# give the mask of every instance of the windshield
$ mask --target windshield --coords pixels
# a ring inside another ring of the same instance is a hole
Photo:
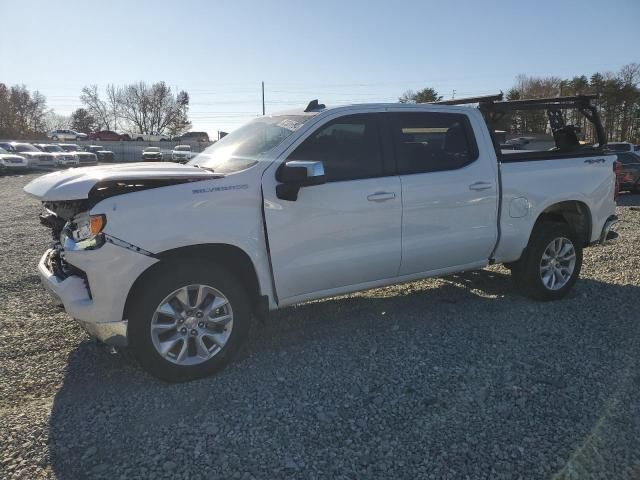
[[[303,125],[312,116],[298,115],[281,115],[269,117],[260,117],[237,129],[196,156],[189,164],[196,165],[211,169],[217,173],[231,173],[246,169],[254,165],[259,161],[272,149],[278,145],[286,138]]]
[[[25,144],[19,144],[14,146],[17,152],[38,152],[41,150],[39,150],[35,147],[31,145]]]
[[[64,152],[64,150],[60,147],[56,145],[47,145],[43,147],[46,152]]]
[[[9,152],[3,148],[1,146],[0,148],[0,154],[9,154]]]

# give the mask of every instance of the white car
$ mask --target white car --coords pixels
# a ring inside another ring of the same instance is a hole
[[[55,166],[54,157],[52,154],[42,151],[31,144],[17,142],[1,143],[0,146],[10,153],[19,155],[25,159],[30,167],[37,166]]]
[[[24,169],[29,167],[27,160],[23,157],[16,154],[13,154],[1,147],[0,148],[0,172],[17,170]]]
[[[68,152],[76,157],[80,166],[94,165],[98,165],[98,158],[96,154],[91,152],[86,151],[81,148],[75,144],[59,144],[59,147]]]
[[[158,132],[152,132],[148,134],[140,133],[128,133],[131,139],[135,141],[144,141],[148,142],[159,141],[170,141],[170,135],[162,134]]]
[[[87,134],[68,129],[57,129],[59,130],[54,130],[48,133],[47,136],[54,141],[83,140],[87,138]]]
[[[172,149],[171,155],[172,161],[180,163],[185,163],[192,158],[191,145],[177,145]]]
[[[78,166],[80,162],[79,161],[78,157],[71,152],[67,152],[58,145],[48,144],[37,144],[36,147],[42,151],[47,152],[53,155],[54,161],[54,165],[59,166]]]
[[[23,190],[46,204],[49,214],[43,221],[61,241],[42,255],[38,268],[43,284],[90,334],[113,345],[130,345],[144,368],[159,377],[174,382],[208,375],[223,367],[247,335],[253,316],[290,305],[401,282],[483,268],[494,263],[507,264],[523,294],[543,301],[563,298],[579,278],[583,248],[613,240],[616,202],[615,156],[598,147],[582,147],[568,126],[555,126],[557,150],[500,154],[485,118],[524,105],[500,101],[501,95],[480,102],[482,109],[438,104],[374,104],[326,108],[314,101],[304,110],[257,118],[212,145],[189,164],[157,163],[122,164],[56,172],[31,181]],[[587,97],[570,100],[535,100],[527,106],[595,112]],[[597,114],[590,116],[602,144],[607,143]]]
[[[142,152],[141,156],[141,160],[145,162],[159,162],[163,161],[163,153],[159,147],[146,147]]]

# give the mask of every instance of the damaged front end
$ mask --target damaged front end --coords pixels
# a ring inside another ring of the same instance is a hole
[[[38,267],[41,279],[45,287],[83,327],[91,335],[107,343],[118,346],[127,345],[127,321],[124,317],[124,307],[131,285],[145,270],[158,261],[154,254],[118,238],[109,235],[105,230],[109,214],[92,214],[92,209],[100,202],[111,197],[146,190],[212,178],[210,172],[206,175],[183,175],[173,178],[149,178],[117,179],[103,178],[96,181],[88,188],[88,179],[80,178],[74,191],[69,191],[73,182],[57,177],[41,180],[34,185],[27,185],[24,190],[41,200],[45,211],[40,216],[40,223],[51,231],[52,245],[42,257]],[[61,199],[59,188],[68,190],[70,199]],[[80,196],[79,184],[84,191],[83,198],[72,198]]]

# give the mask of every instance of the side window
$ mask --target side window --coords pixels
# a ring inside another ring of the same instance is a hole
[[[294,150],[287,160],[299,160],[322,161],[327,181],[336,181],[360,179],[380,176],[384,174],[381,146],[381,141],[376,114],[356,114],[338,118],[322,126]]]
[[[395,149],[399,174],[405,174],[444,171],[457,169],[466,166],[478,158],[478,151],[474,135],[466,115],[445,113],[427,112],[394,113],[393,123]]]

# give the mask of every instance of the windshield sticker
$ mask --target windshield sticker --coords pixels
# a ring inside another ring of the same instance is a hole
[[[196,194],[216,192],[220,191],[235,190],[241,190],[248,189],[248,184],[243,184],[239,185],[223,186],[198,189],[193,189],[191,194]]]
[[[285,129],[292,131],[294,131],[300,128],[303,124],[294,120],[290,119],[285,119],[280,122],[276,125],[278,126]]]

